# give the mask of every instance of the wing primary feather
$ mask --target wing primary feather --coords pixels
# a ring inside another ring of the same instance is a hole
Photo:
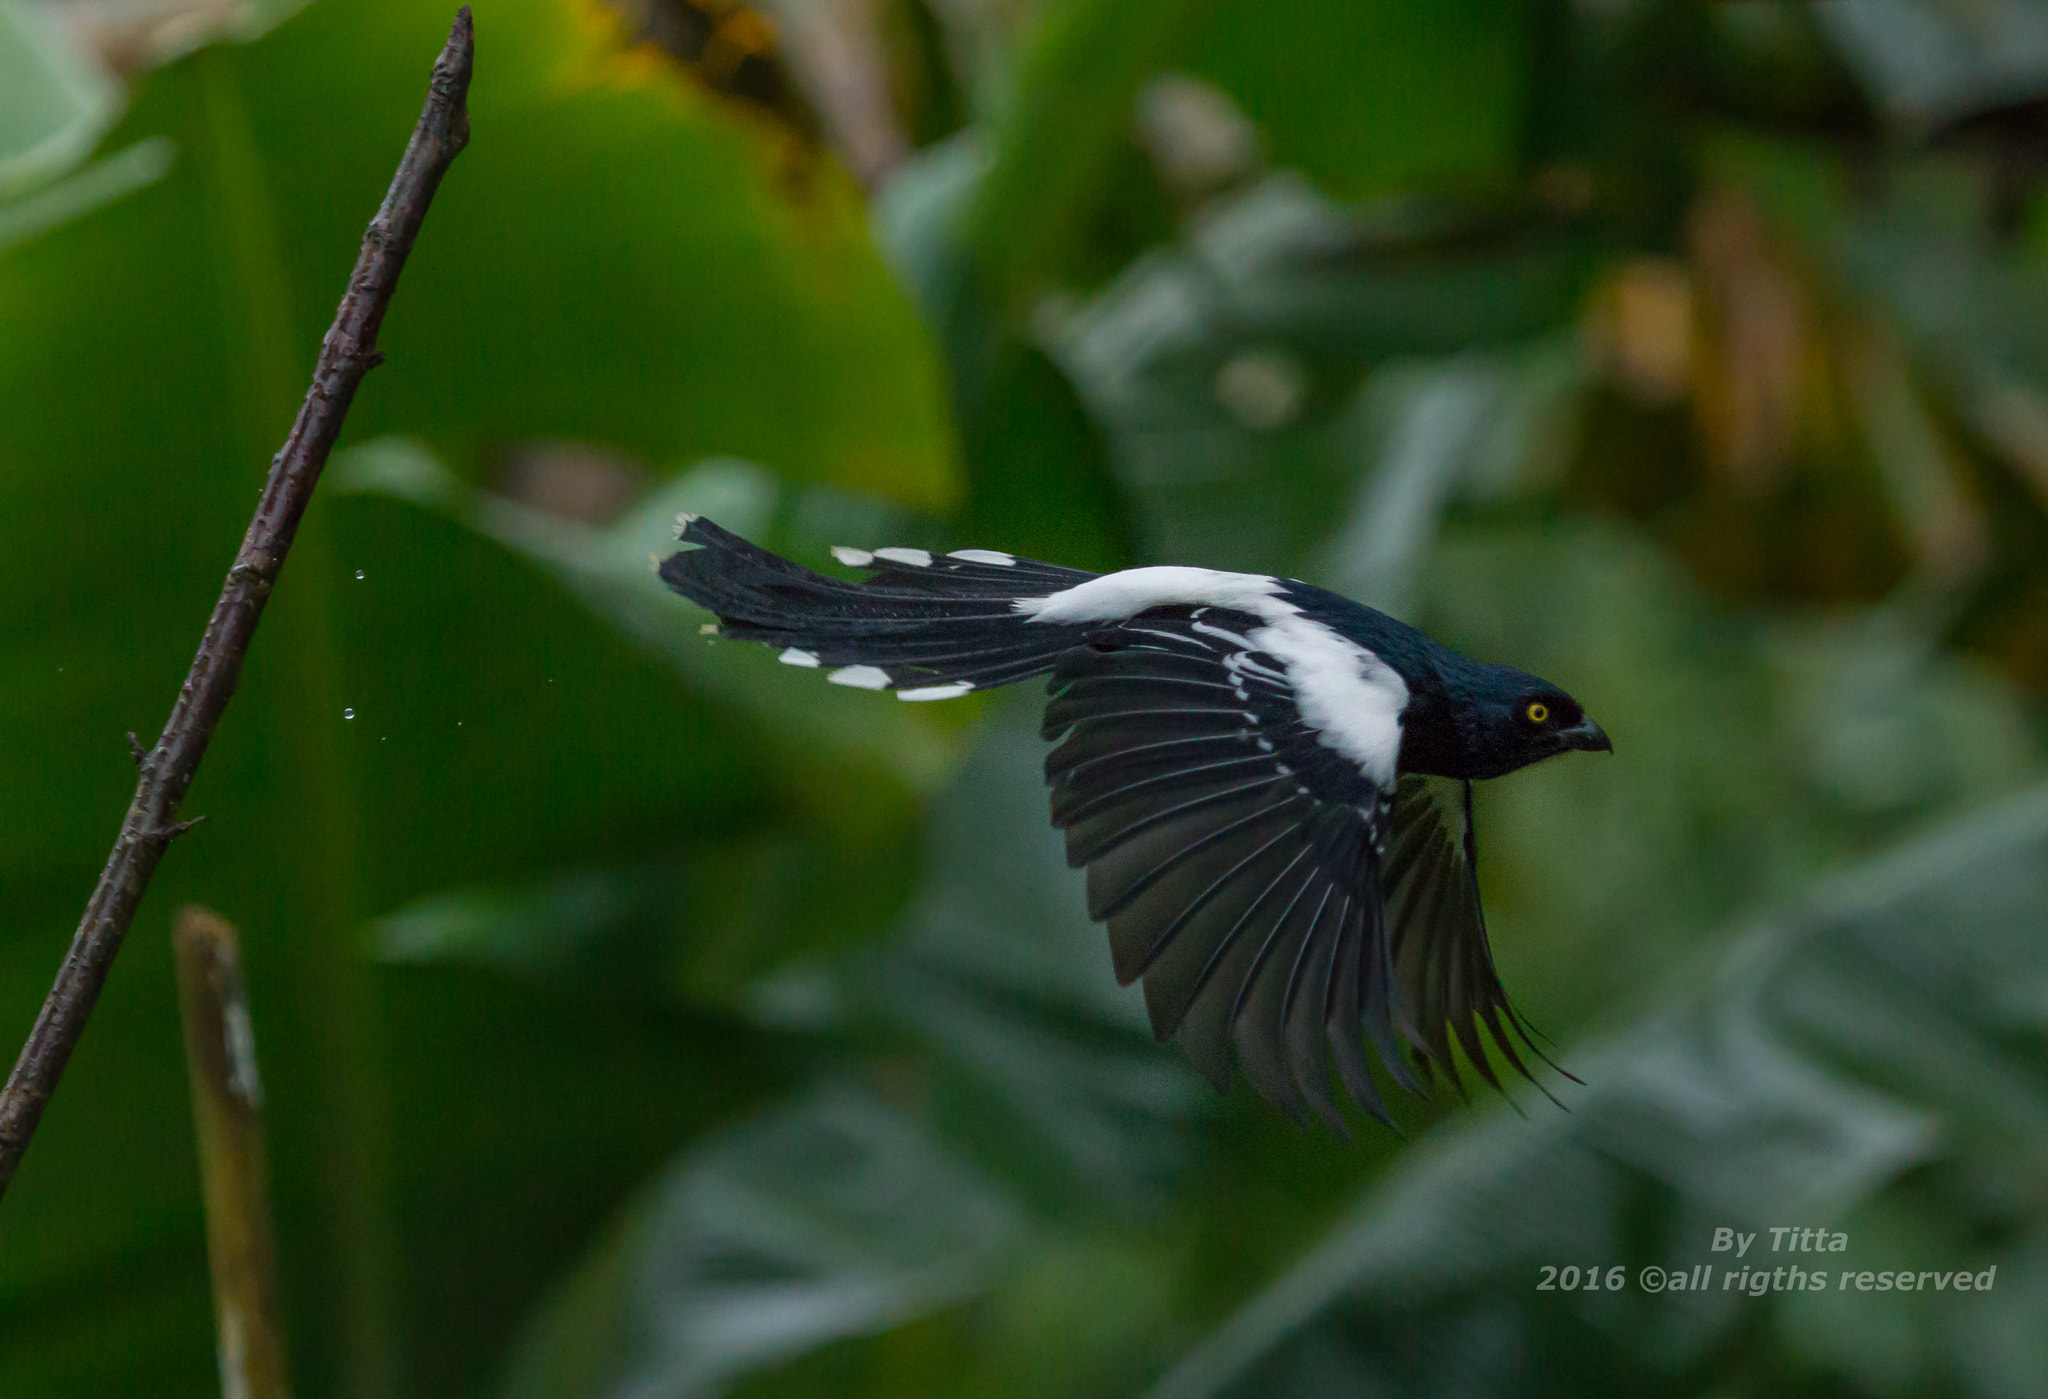
[[[1263,805],[1202,835],[1168,856],[1150,871],[1138,877],[1111,901],[1098,909],[1091,909],[1091,917],[1104,920],[1113,916],[1183,863],[1251,824],[1266,818],[1290,804],[1288,800]],[[1231,795],[1241,795],[1245,788]]]
[[[1397,886],[1407,878],[1421,852],[1426,849],[1429,835],[1428,820],[1414,814],[1416,807],[1428,801],[1427,796],[1404,794],[1405,800],[1396,805],[1392,833],[1383,862],[1384,880],[1390,886]]]
[[[1070,693],[1126,694],[1152,687],[1173,691],[1188,690],[1234,693],[1236,687],[1227,681],[1208,676],[1199,677],[1176,674],[1151,674],[1121,670],[1083,674],[1064,673],[1055,672],[1056,684],[1048,691],[1056,698],[1064,698]]]
[[[1110,724],[1135,721],[1144,722],[1176,716],[1197,715],[1226,717],[1243,724],[1254,718],[1240,703],[1227,706],[1211,705],[1151,706],[1139,705],[1130,708],[1092,712],[1067,720],[1063,727],[1081,724]]]
[[[1091,682],[1120,682],[1126,680],[1183,680],[1233,689],[1228,680],[1218,677],[1218,663],[1213,655],[1184,655],[1153,648],[1131,648],[1112,645],[1115,634],[1093,636],[1085,645],[1076,646],[1063,653],[1047,692],[1057,694],[1064,687]]]
[[[1503,1092],[1479,1037],[1478,1013],[1480,1005],[1490,1003],[1497,980],[1491,973],[1482,929],[1477,923],[1476,895],[1471,878],[1471,866],[1446,855],[1438,872],[1444,881],[1443,895],[1449,915],[1438,931],[1438,954],[1444,1006],[1452,1033],[1476,1074],[1497,1092]]]
[[[1584,1086],[1584,1081],[1549,1058],[1530,1038],[1519,1013],[1503,999],[1497,1009],[1515,1031],[1521,1035],[1525,1045],[1550,1068],[1575,1084]],[[1515,1062],[1519,1071],[1559,1108],[1569,1110],[1544,1084],[1518,1062],[1513,1048],[1496,1026],[1495,1035],[1511,1062]],[[1495,1007],[1490,1007],[1488,1012],[1490,1023],[1495,1013]]]
[[[1233,736],[1229,731],[1222,733],[1202,733],[1130,746],[1093,756],[1056,767],[1063,751],[1071,745],[1072,740],[1055,750],[1047,759],[1048,780],[1072,779],[1073,774],[1109,761],[1128,760],[1138,754],[1161,754],[1166,750],[1197,743],[1206,743]]]
[[[1508,1009],[1504,999],[1497,1001],[1490,1001],[1482,1008],[1487,1028],[1493,1041],[1516,1072],[1542,1090],[1549,1093],[1521,1061],[1512,1042],[1512,1031],[1502,1025],[1502,1012]],[[1513,1020],[1510,1011],[1510,1025]]]
[[[1125,825],[1108,832],[1081,833],[1078,820],[1068,826],[1069,847],[1067,856],[1070,867],[1080,868],[1134,837],[1159,826],[1212,806],[1221,805],[1251,793],[1276,786],[1285,780],[1279,775],[1273,774],[1248,782],[1218,788],[1177,804],[1144,812]],[[1149,879],[1132,889],[1126,899],[1150,887]],[[1204,841],[1234,829],[1241,822],[1225,826]],[[1189,852],[1205,847],[1199,842],[1187,848]],[[1107,917],[1115,909],[1105,909],[1100,916]],[[1157,873],[1163,873],[1168,866],[1162,866]]]
[[[1243,713],[1247,704],[1228,686],[1203,686],[1181,681],[1143,681],[1112,686],[1092,681],[1078,683],[1057,694],[1048,704],[1041,726],[1041,736],[1056,741],[1066,730],[1085,723],[1162,710],[1184,709],[1199,700],[1214,711]]]
[[[1296,861],[1291,867],[1299,873],[1291,882],[1285,873],[1218,943],[1218,947],[1198,973],[1199,990],[1188,995],[1176,1035],[1185,1053],[1221,1089],[1227,1088],[1235,1038],[1234,1028],[1244,989],[1251,982],[1274,932],[1284,924],[1307,890],[1322,877],[1313,859]]]
[[[1135,976],[1142,976],[1151,968],[1168,945],[1192,919],[1202,912],[1214,898],[1237,879],[1240,874],[1278,845],[1297,835],[1294,830],[1282,830],[1238,861],[1194,897],[1159,935],[1136,969]],[[1162,1040],[1172,1033],[1170,1029],[1157,1035]]]
[[[1070,786],[1054,793],[1052,821],[1055,826],[1063,829],[1068,825],[1091,817],[1123,800],[1142,795],[1158,795],[1171,792],[1183,785],[1206,784],[1251,771],[1271,771],[1272,759],[1267,755],[1256,753],[1243,757],[1236,757],[1172,768],[1136,779],[1118,786],[1084,794],[1076,793]],[[1073,805],[1061,805],[1061,797],[1078,797]]]
[[[1548,1067],[1573,1083],[1583,1087],[1585,1082],[1569,1070],[1561,1066],[1545,1052],[1537,1042],[1539,1038],[1547,1039],[1503,996],[1499,1006],[1500,1011],[1521,1039],[1524,1045]]]
[[[1469,1093],[1458,1069],[1453,1049],[1455,1026],[1455,985],[1459,958],[1454,927],[1446,922],[1446,906],[1455,896],[1448,867],[1452,857],[1447,847],[1440,844],[1431,849],[1423,867],[1429,895],[1429,914],[1424,952],[1431,1004],[1426,1034],[1433,1054],[1462,1101],[1470,1103]]]
[[[1422,1088],[1408,1068],[1398,1042],[1402,1026],[1409,1018],[1401,1001],[1395,972],[1387,910],[1384,898],[1368,897],[1364,902],[1365,945],[1361,957],[1363,1021],[1381,1061],[1398,1085],[1409,1093],[1420,1095]]]
[[[1315,908],[1319,910],[1330,889],[1326,878],[1317,870],[1303,884],[1266,937],[1234,999],[1228,1026],[1239,1064],[1253,1087],[1300,1126],[1307,1127],[1306,1113],[1281,1044],[1281,1020],[1277,1002],[1285,993],[1287,975],[1276,977],[1275,955],[1290,939],[1290,932],[1297,924],[1305,899],[1320,886]]]
[[[1376,1086],[1365,1053],[1363,1028],[1368,1012],[1360,972],[1365,958],[1372,955],[1369,932],[1370,907],[1378,902],[1372,898],[1360,900],[1347,895],[1339,917],[1338,960],[1325,1011],[1325,1029],[1340,1078],[1354,1102],[1377,1120],[1399,1132]],[[1350,927],[1356,915],[1359,927]]]
[[[1224,716],[1243,724],[1252,718],[1241,705],[1222,706],[1216,705],[1185,705],[1168,707],[1143,706],[1120,710],[1091,713],[1076,721],[1094,724],[1111,724],[1121,721],[1149,722],[1187,715]]]
[[[1492,1037],[1516,1071],[1540,1089],[1561,1110],[1565,1105],[1523,1065],[1515,1050],[1510,1036],[1501,1030],[1500,1019],[1502,1015],[1527,1046],[1544,1064],[1582,1087],[1584,1082],[1552,1060],[1532,1037],[1526,1021],[1508,1001],[1491,958],[1490,943],[1477,881],[1478,861],[1473,781],[1466,779],[1462,785],[1464,826],[1463,843],[1466,859],[1466,878],[1479,955],[1483,960],[1489,994],[1485,1004],[1485,1014]]]
[[[1495,1002],[1505,1000],[1492,960],[1480,892],[1477,883],[1478,857],[1472,781],[1467,778],[1461,785],[1463,827],[1460,842],[1464,859],[1460,888],[1467,916],[1469,933],[1464,958],[1465,1001],[1459,1005],[1457,1028],[1469,1058],[1489,1085],[1506,1096],[1495,1076],[1480,1041],[1478,1020],[1481,1006],[1490,1011]]]
[[[1494,1091],[1504,1093],[1479,1037],[1478,1008],[1488,997],[1486,978],[1475,960],[1475,950],[1482,957],[1484,949],[1462,948],[1463,956],[1452,955],[1449,959],[1450,986],[1447,998],[1451,1013],[1451,1027],[1473,1068]]]
[[[1451,1058],[1438,964],[1442,941],[1436,922],[1442,898],[1441,880],[1437,877],[1442,853],[1441,844],[1432,844],[1424,850],[1409,877],[1407,905],[1400,929],[1401,945],[1396,952],[1403,988],[1411,992],[1418,1018],[1416,1044],[1423,1057],[1417,1061],[1426,1082],[1438,1071],[1444,1073],[1463,1098],[1465,1092]]]
[[[1221,935],[1187,990],[1179,1014],[1172,1019],[1160,1037],[1165,1038],[1177,1033],[1189,1008],[1201,997],[1218,969],[1236,945],[1238,939],[1260,911],[1269,905],[1273,895],[1311,853],[1310,847],[1303,845],[1286,865],[1282,867]]]
[[[1079,781],[1100,763],[1128,761],[1133,755],[1167,756],[1162,745],[1192,739],[1238,742],[1245,752],[1253,746],[1248,733],[1249,718],[1244,712],[1215,709],[1184,709],[1115,720],[1095,720],[1079,725],[1047,758],[1047,777],[1055,780],[1064,775]]]
[[[1319,1117],[1341,1137],[1349,1140],[1349,1130],[1331,1092],[1329,1064],[1325,1058],[1330,987],[1344,927],[1338,911],[1348,904],[1332,886],[1303,937],[1282,1010],[1283,1038],[1288,1062],[1298,1086]]]

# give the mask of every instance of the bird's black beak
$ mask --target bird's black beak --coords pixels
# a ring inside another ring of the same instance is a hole
[[[1579,723],[1559,731],[1558,735],[1567,749],[1594,752],[1613,752],[1611,741],[1601,728],[1589,718],[1583,718]]]

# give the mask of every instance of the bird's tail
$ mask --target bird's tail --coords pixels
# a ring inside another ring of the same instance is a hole
[[[678,540],[693,546],[662,561],[658,573],[671,588],[720,617],[722,635],[780,647],[785,664],[830,668],[834,683],[873,689],[894,689],[903,699],[940,699],[1049,672],[1060,654],[1083,640],[1086,627],[1032,621],[1013,604],[1068,589],[1097,575],[973,548],[939,556],[915,548],[834,549],[840,562],[871,571],[863,582],[832,579],[780,557],[696,515],[679,516]]]

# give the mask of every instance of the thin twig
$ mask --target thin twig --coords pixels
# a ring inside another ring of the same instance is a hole
[[[234,928],[204,908],[188,906],[178,912],[173,942],[202,1178],[223,1394],[240,1399],[289,1399],[261,1123],[262,1090],[256,1063],[252,1025]]]
[[[157,863],[184,825],[173,820],[236,684],[247,647],[361,379],[380,358],[375,341],[398,278],[441,178],[469,138],[466,99],[472,73],[473,33],[467,6],[458,12],[447,44],[434,65],[426,105],[382,205],[369,226],[334,323],[324,338],[311,386],[270,475],[166,727],[154,748],[139,759],[140,781],[112,851],[54,983],[0,1098],[0,1194],[4,1194],[88,1017]]]

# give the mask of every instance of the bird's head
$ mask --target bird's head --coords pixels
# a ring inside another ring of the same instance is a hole
[[[1568,693],[1534,675],[1507,666],[1484,666],[1466,693],[1460,708],[1469,773],[1472,778],[1493,778],[1567,751],[1612,752],[1611,740]]]

